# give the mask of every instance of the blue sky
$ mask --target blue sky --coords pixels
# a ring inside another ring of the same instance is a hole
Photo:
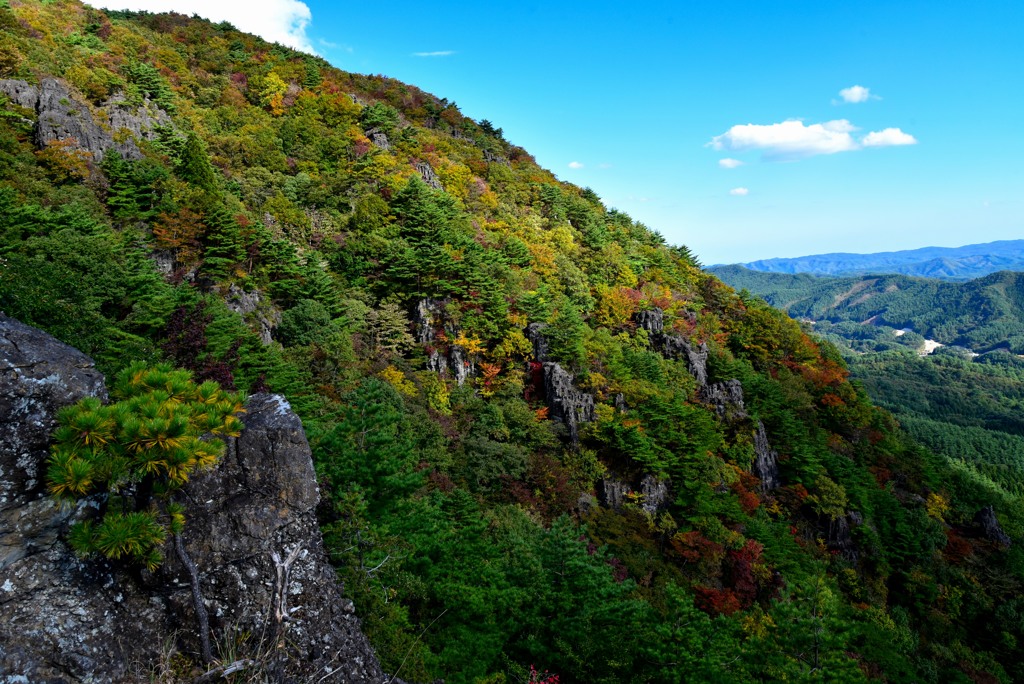
[[[838,251],[868,252],[1024,238],[1024,2],[874,2],[842,3],[713,1],[672,3],[579,2],[506,4],[457,1],[437,4],[399,0],[379,5],[290,0],[201,2],[194,0],[113,0],[106,5],[194,12],[316,52],[344,70],[392,76],[457,103],[465,115],[491,121],[564,180],[592,188],[607,202],[662,233],[669,242],[687,244],[707,264]]]

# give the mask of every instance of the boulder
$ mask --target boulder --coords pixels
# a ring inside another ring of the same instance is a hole
[[[98,559],[79,559],[63,542],[69,524],[92,514],[97,502],[88,500],[62,510],[46,495],[41,476],[57,410],[85,396],[106,397],[103,380],[88,357],[41,332],[0,314],[0,490],[5,496],[0,518],[0,671],[12,682],[134,682],[151,680],[177,651],[195,655],[198,649],[189,576],[168,541],[164,564],[154,573]],[[357,684],[381,684],[387,680],[329,563],[315,516],[319,498],[311,454],[300,420],[280,395],[258,394],[250,398],[240,437],[228,441],[225,455],[215,469],[196,475],[179,496],[187,517],[182,543],[197,569],[215,643],[234,643],[241,657],[255,660],[248,669],[279,681],[342,681]]]

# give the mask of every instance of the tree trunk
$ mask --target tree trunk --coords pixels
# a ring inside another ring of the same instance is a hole
[[[205,663],[211,663],[213,658],[210,640],[209,619],[202,596],[197,567],[185,549],[181,535],[177,533],[174,537],[175,550],[182,565],[189,574],[193,600],[193,605],[198,625],[202,656]]]

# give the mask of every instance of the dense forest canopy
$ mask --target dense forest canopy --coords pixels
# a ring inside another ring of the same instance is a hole
[[[301,415],[315,452],[323,492],[322,523],[330,553],[386,669],[412,681],[520,682],[556,673],[562,682],[803,681],[1008,682],[1024,678],[1021,545],[990,534],[994,523],[1019,542],[1023,519],[1018,494],[913,443],[848,375],[837,348],[812,339],[790,317],[724,285],[688,251],[603,203],[591,190],[560,182],[492,123],[463,117],[456,104],[390,78],[343,73],[320,59],[194,17],[94,10],[75,1],[0,1],[0,309],[88,352],[109,376],[137,362],[170,362],[228,390],[282,392]]]
[[[947,345],[957,345],[979,353],[997,350],[1024,353],[1024,272],[1003,271],[962,283],[889,274],[853,277],[827,277],[808,274],[779,274],[754,271],[738,266],[714,267],[713,272],[735,288],[748,290],[796,318],[825,324],[815,332],[835,332],[839,338],[871,340],[871,346],[857,345],[858,350],[889,348],[920,341],[920,335]],[[914,337],[898,340],[893,335],[893,330],[912,332]]]

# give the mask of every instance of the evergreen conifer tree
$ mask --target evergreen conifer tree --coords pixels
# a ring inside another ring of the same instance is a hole
[[[69,544],[82,556],[98,554],[113,560],[141,564],[153,571],[162,561],[161,548],[170,534],[176,551],[190,578],[204,660],[212,660],[208,621],[199,586],[198,572],[180,539],[185,523],[183,507],[172,498],[194,472],[214,466],[224,451],[224,443],[215,437],[239,435],[241,424],[236,414],[244,410],[241,396],[224,392],[216,382],[193,383],[190,373],[164,364],[148,369],[144,363],[133,364],[119,374],[111,394],[118,401],[106,406],[92,396],[60,411],[47,471],[48,486],[55,499],[70,503],[89,496],[105,495],[97,517],[73,524],[68,535]]]

